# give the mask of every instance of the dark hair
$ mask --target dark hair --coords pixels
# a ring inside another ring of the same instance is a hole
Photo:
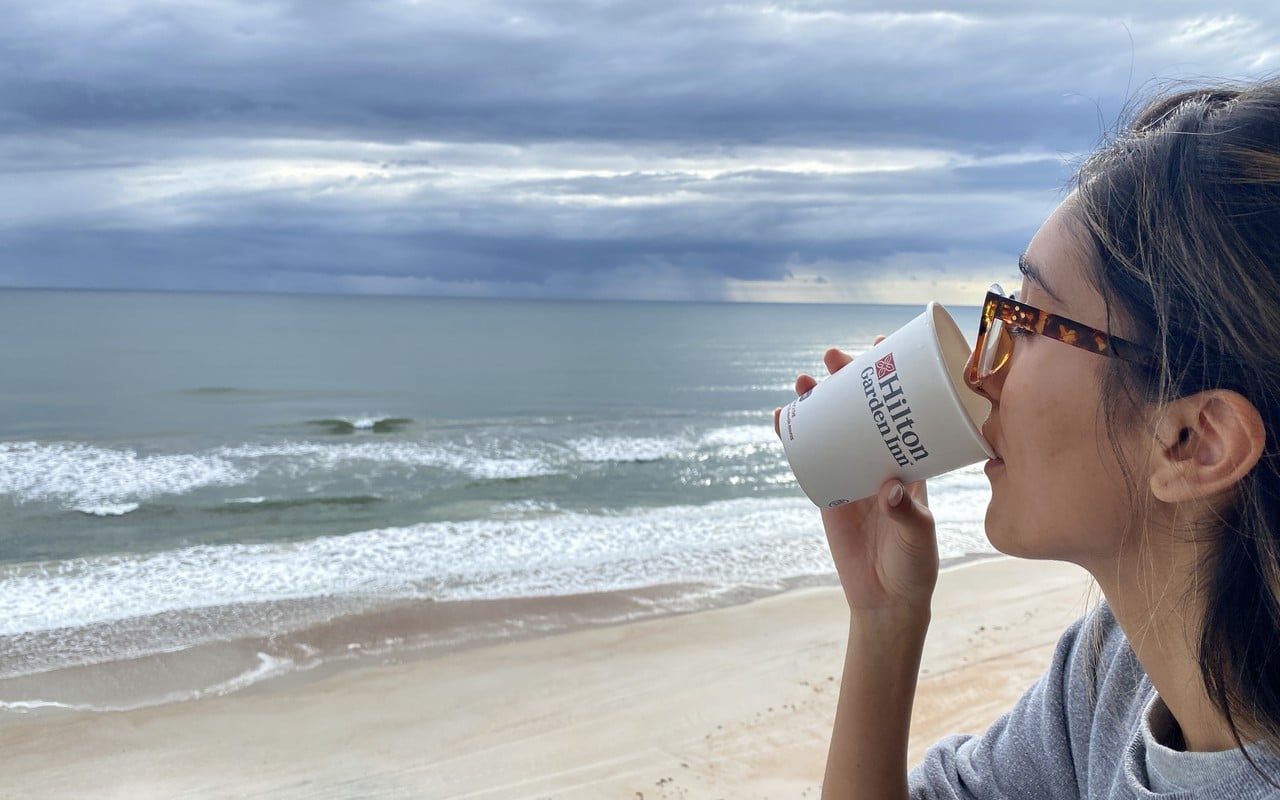
[[[1127,402],[1160,403],[1208,389],[1226,388],[1245,396],[1261,414],[1267,437],[1261,459],[1237,487],[1232,505],[1217,523],[1194,590],[1202,615],[1198,660],[1204,685],[1240,745],[1243,733],[1280,749],[1280,468],[1276,439],[1280,431],[1280,79],[1235,86],[1223,85],[1169,93],[1148,103],[1115,138],[1083,163],[1076,177],[1076,213],[1097,249],[1097,282],[1114,323],[1158,354],[1155,365],[1144,368],[1113,361],[1103,389],[1114,422]]]

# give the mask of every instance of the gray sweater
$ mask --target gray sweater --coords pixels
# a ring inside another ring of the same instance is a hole
[[[949,736],[933,747],[910,776],[910,796],[918,800],[933,798],[1067,800],[1083,799],[1249,800],[1280,797],[1280,790],[1261,777],[1239,750],[1214,753],[1177,753],[1157,743],[1150,727],[1170,719],[1110,610],[1104,605],[1069,628],[1058,643],[1050,669],[1011,710],[980,736]],[[1280,784],[1280,756],[1261,745],[1251,745],[1248,753],[1273,782]],[[1101,653],[1092,653],[1099,639],[1092,634],[1100,635]]]

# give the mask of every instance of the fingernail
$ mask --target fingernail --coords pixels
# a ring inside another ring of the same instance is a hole
[[[888,497],[888,505],[895,508],[902,502],[905,492],[904,487],[902,483],[896,483],[891,488]]]

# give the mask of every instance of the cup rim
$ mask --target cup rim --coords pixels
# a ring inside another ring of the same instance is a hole
[[[960,396],[957,384],[957,375],[963,383],[963,364],[957,373],[953,374],[943,352],[942,335],[948,335],[954,341],[959,341],[969,350],[968,342],[952,316],[942,304],[936,301],[930,301],[926,307],[926,318],[931,334],[930,341],[934,355],[946,373],[948,379],[946,383],[950,400],[962,409],[964,419],[969,431],[989,458],[994,458],[995,454],[993,449],[982,434],[980,423],[975,421],[969,410],[969,407]],[[966,386],[965,391],[972,391]]]

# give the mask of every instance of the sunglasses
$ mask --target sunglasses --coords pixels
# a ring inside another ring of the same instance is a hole
[[[976,343],[966,371],[966,381],[972,389],[980,388],[982,382],[1000,371],[1010,360],[1016,336],[1038,334],[1101,355],[1140,364],[1150,364],[1152,352],[1145,347],[1067,318],[1050,313],[1017,300],[1016,293],[1007,296],[998,284],[990,287],[983,306]]]

